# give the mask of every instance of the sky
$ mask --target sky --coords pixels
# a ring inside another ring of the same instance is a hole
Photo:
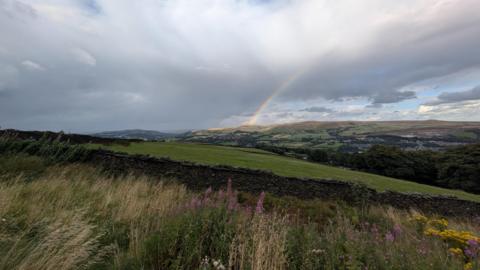
[[[0,127],[30,130],[62,130],[70,132],[89,132],[136,128],[168,131],[235,126],[246,124],[273,124],[299,121],[376,120],[422,120],[426,119],[480,121],[480,1],[475,0],[164,0],[0,0]]]

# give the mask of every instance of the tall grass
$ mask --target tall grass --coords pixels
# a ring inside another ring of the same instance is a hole
[[[208,190],[203,193],[190,193],[182,185],[166,184],[158,179],[134,176],[108,177],[95,168],[83,165],[46,166],[32,179],[16,169],[3,174],[0,183],[0,269],[295,269],[465,269],[478,267],[478,250],[470,247],[466,254],[451,252],[452,244],[449,240],[425,234],[425,224],[418,224],[418,213],[378,207],[367,209],[352,208],[331,202],[309,201],[288,198],[260,197],[249,194],[238,194],[229,187],[221,191]],[[464,230],[479,236],[480,230],[477,220],[450,220],[449,228],[458,231]]]

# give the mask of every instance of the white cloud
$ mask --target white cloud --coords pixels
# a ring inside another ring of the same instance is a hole
[[[76,60],[81,63],[87,65],[92,66],[96,66],[97,62],[95,58],[88,52],[83,49],[77,48],[73,49],[71,51]]]
[[[480,101],[477,100],[473,101],[466,101],[455,103],[442,104],[434,105],[421,105],[418,110],[418,114],[431,118],[436,119],[454,120],[458,121],[462,120],[475,121],[480,121]]]
[[[21,63],[21,64],[23,67],[29,70],[36,71],[45,71],[46,69],[41,65],[35,62],[28,60],[26,60]]]

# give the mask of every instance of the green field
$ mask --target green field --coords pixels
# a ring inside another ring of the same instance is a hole
[[[480,196],[461,191],[445,189],[392,178],[340,168],[323,165],[292,158],[281,156],[257,149],[184,143],[177,143],[169,142],[165,143],[155,142],[146,142],[142,143],[133,143],[128,146],[116,145],[107,146],[93,145],[89,145],[93,148],[101,148],[133,154],[146,154],[157,157],[168,157],[174,160],[188,161],[202,164],[219,165],[217,164],[239,167],[265,170],[270,171],[279,175],[306,178],[328,179],[345,180],[364,184],[379,191],[383,191],[387,190],[412,193],[412,192],[433,194],[452,195],[465,199],[476,201],[480,201]]]

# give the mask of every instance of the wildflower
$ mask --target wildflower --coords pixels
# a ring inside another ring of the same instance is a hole
[[[426,255],[428,252],[428,250],[426,246],[422,246],[417,249],[418,253],[422,255]]]
[[[443,230],[441,229],[446,229],[448,226],[448,222],[447,220],[442,218],[443,219],[434,219],[429,221],[428,224],[438,229]]]
[[[321,249],[313,249],[311,252],[316,255],[319,255],[325,253],[325,250]]]
[[[218,270],[224,270],[226,269],[224,265],[222,264],[220,260],[212,260],[212,263],[215,269]]]
[[[219,201],[223,201],[224,197],[225,199],[225,194],[223,190],[221,188],[218,192],[217,196],[218,200]]]
[[[473,269],[473,265],[472,262],[469,262],[464,265],[464,270],[472,270]]]
[[[257,214],[261,214],[264,211],[263,204],[265,196],[265,192],[262,192],[259,197],[256,207],[255,211]]]
[[[227,197],[230,197],[232,194],[232,179],[230,178],[228,178],[227,187]]]
[[[227,200],[228,204],[227,206],[228,210],[233,210],[237,208],[237,196],[236,192],[233,191],[232,186],[232,181],[230,177],[228,180],[226,196],[227,196]]]
[[[237,200],[237,193],[236,191],[229,194],[231,195],[228,198],[228,207],[227,205],[228,210],[233,210],[237,209],[238,205]]]
[[[463,254],[463,253],[462,249],[458,248],[450,248],[448,251],[454,255],[458,256],[462,256]]]
[[[207,269],[209,266],[209,260],[208,256],[206,256],[202,259],[201,264],[202,265],[200,265],[202,269]]]
[[[425,230],[424,233],[425,235],[430,236],[439,236],[441,232],[438,230],[430,228],[429,228]]]
[[[467,242],[467,244],[471,247],[475,248],[479,248],[480,245],[478,241],[474,239],[469,239]]]
[[[424,224],[426,224],[428,222],[428,218],[422,215],[418,214],[417,214],[413,216],[413,219],[418,222]]]
[[[468,248],[464,250],[464,254],[468,257],[471,258],[475,258],[477,254],[472,249]]]
[[[391,242],[393,242],[395,240],[395,236],[390,232],[388,232],[385,236],[386,241]]]
[[[205,192],[205,198],[208,198],[212,192],[212,188],[210,186]]]
[[[395,237],[399,237],[401,235],[403,231],[400,225],[399,224],[395,224],[393,228],[393,234]]]
[[[468,257],[474,259],[478,257],[478,254],[480,250],[479,248],[479,244],[476,240],[472,239],[471,239],[467,241],[467,247],[464,251],[464,254]]]

